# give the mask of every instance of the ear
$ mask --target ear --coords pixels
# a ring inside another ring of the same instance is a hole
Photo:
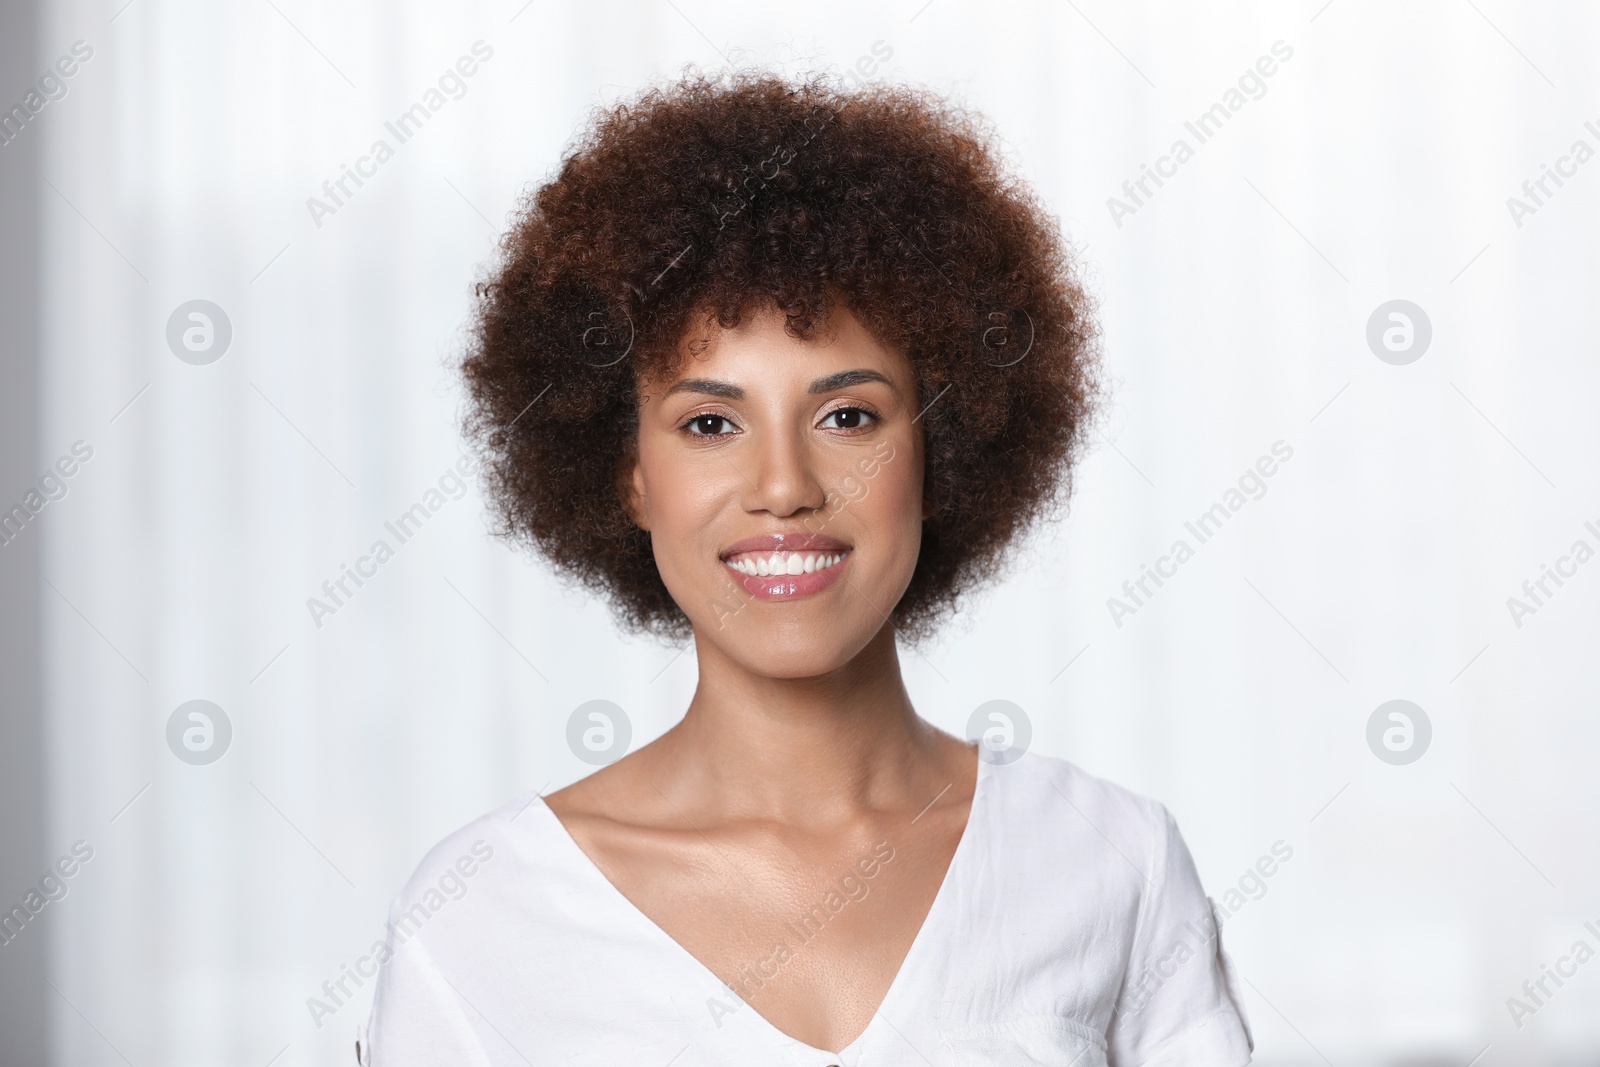
[[[635,525],[646,532],[650,529],[648,519],[648,498],[641,466],[636,450],[626,457],[619,472],[618,489],[624,511]]]

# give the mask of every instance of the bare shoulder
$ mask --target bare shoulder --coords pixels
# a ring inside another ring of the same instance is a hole
[[[682,822],[671,818],[672,806],[654,784],[661,756],[658,739],[573,783],[547,795],[544,802],[585,850],[591,852],[618,848],[646,833]]]

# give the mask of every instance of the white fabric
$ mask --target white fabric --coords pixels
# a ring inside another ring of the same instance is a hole
[[[393,955],[383,967],[362,1050],[373,1067],[670,1064],[674,1067],[743,1067],[778,1064],[800,1067],[1069,1067],[1236,1067],[1249,1062],[1252,1041],[1214,916],[1175,823],[1163,806],[1089,775],[1066,761],[1026,754],[1010,765],[981,764],[969,822],[934,903],[878,1013],[861,1036],[839,1053],[818,1050],[783,1035],[618,892],[579,848],[541,798],[529,793],[453,833],[431,851],[390,909]]]

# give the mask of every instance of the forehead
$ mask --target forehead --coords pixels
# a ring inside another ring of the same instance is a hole
[[[897,385],[909,382],[914,372],[905,354],[878,341],[849,309],[841,305],[834,306],[808,339],[797,338],[786,330],[784,313],[771,304],[753,306],[742,313],[738,326],[723,328],[709,317],[690,328],[678,344],[673,365],[655,377],[666,389],[690,379],[748,380],[755,376],[812,381],[818,376],[850,369],[869,370]]]

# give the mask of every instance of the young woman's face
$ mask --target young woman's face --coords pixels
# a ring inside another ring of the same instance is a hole
[[[839,306],[813,341],[799,341],[785,332],[783,315],[772,308],[746,315],[735,330],[711,329],[709,343],[667,380],[641,385],[638,459],[632,473],[633,515],[651,535],[655,560],[666,586],[697,632],[746,668],[769,677],[814,677],[847,664],[885,624],[909,583],[919,555],[923,512],[923,445],[914,368],[904,354],[879,345],[852,314]]]

